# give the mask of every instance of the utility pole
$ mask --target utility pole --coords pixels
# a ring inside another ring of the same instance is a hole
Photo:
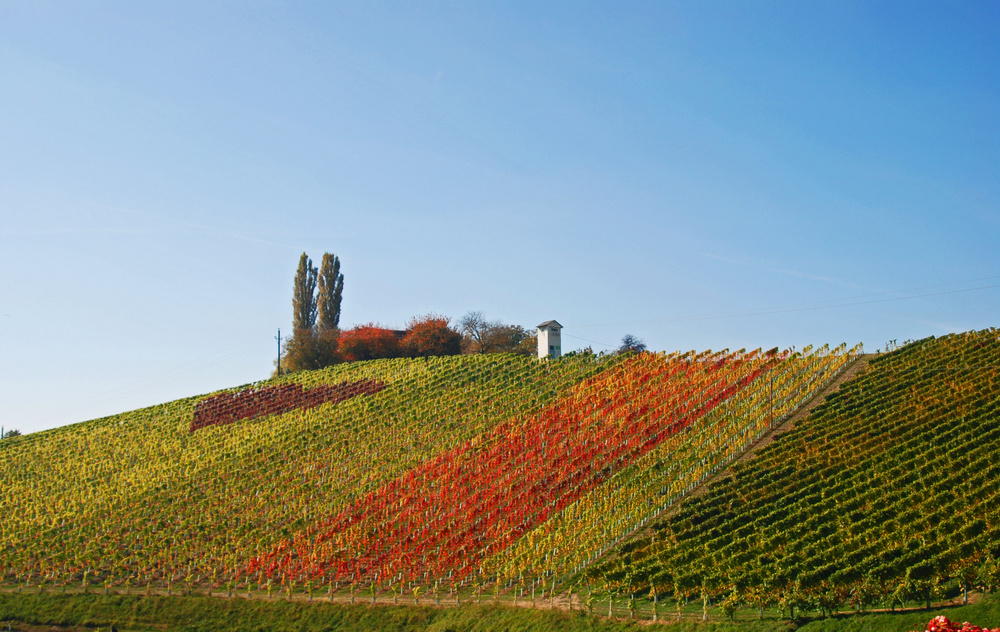
[[[280,376],[281,374],[280,355],[281,357],[281,338],[280,327],[278,330],[278,334],[275,339],[277,340],[278,347],[277,362],[277,375]]]

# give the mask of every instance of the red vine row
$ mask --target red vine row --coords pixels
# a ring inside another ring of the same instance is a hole
[[[246,389],[235,393],[224,393],[201,400],[196,406],[190,429],[192,433],[204,427],[229,424],[244,419],[252,419],[269,415],[283,413],[298,409],[310,409],[325,403],[338,403],[358,395],[378,393],[386,387],[384,383],[373,380],[363,380],[354,382],[345,382],[333,385],[322,385],[306,390],[300,384],[284,384],[276,386]]]

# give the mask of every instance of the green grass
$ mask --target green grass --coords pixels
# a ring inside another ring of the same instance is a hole
[[[649,630],[648,626],[625,620],[612,621],[580,613],[468,604],[457,608],[435,608],[427,606],[380,606],[235,599],[196,596],[81,595],[0,593],[0,622],[11,622],[15,631],[19,623],[75,629],[106,630],[165,632],[265,632],[385,631],[418,632],[543,632],[607,632]],[[974,605],[892,614],[845,615],[823,619],[804,618],[793,622],[771,619],[762,621],[743,619],[735,623],[691,621],[673,622],[666,617],[664,623],[670,632],[900,632],[920,631],[932,617],[941,614],[959,622],[967,620],[983,627],[1000,625],[1000,598],[991,596]]]
[[[470,605],[457,608],[435,608],[427,606],[381,606],[232,599],[223,599],[200,596],[185,597],[25,594],[3,593],[0,597],[0,621],[24,622],[33,625],[109,629],[113,626],[122,631],[246,632],[403,631],[424,632],[483,632],[497,630],[522,631],[599,631],[638,630],[638,626],[624,622],[609,622],[575,613]]]
[[[893,614],[880,614],[842,615],[826,619],[816,619],[800,623],[798,630],[802,632],[898,632],[923,631],[930,619],[942,614],[953,621],[961,622],[968,621],[974,625],[991,628],[1000,627],[1000,598],[996,595],[991,595],[974,604],[928,610],[914,610]]]

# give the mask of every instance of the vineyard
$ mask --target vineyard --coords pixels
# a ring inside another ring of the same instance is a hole
[[[859,357],[848,348],[564,357],[550,362],[503,354],[371,361],[338,365],[10,440],[0,444],[0,585],[78,590],[96,586],[163,592],[205,590],[364,597],[374,600],[490,598],[514,601],[583,590],[614,600],[717,604],[736,602],[801,607],[927,596],[952,579],[978,583],[996,564],[1000,429],[996,425],[998,335],[988,331],[919,342],[869,361],[868,368],[788,433],[699,497],[687,496],[709,478],[723,473],[748,447],[783,422]]]
[[[941,596],[949,582],[965,592],[972,585],[994,590],[1000,582],[1000,423],[1000,343],[995,329],[915,342],[897,351],[870,359],[867,371],[844,386],[800,424],[749,462],[735,466],[731,475],[646,534],[622,547],[616,557],[588,570],[593,578],[603,580],[610,591],[630,595],[654,595],[685,603],[692,600],[721,604],[832,610],[876,605],[887,608]]]

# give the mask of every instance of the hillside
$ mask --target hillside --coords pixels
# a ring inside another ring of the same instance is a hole
[[[82,589],[88,586],[168,592],[206,589],[311,595],[314,591],[379,599],[418,598],[421,592],[458,600],[487,592],[512,598],[567,589],[567,582],[739,455],[759,437],[781,422],[856,357],[843,346],[791,352],[718,352],[567,357],[553,363],[502,355],[373,361],[341,365],[22,437],[0,444],[0,513],[0,575],[4,584]]]

